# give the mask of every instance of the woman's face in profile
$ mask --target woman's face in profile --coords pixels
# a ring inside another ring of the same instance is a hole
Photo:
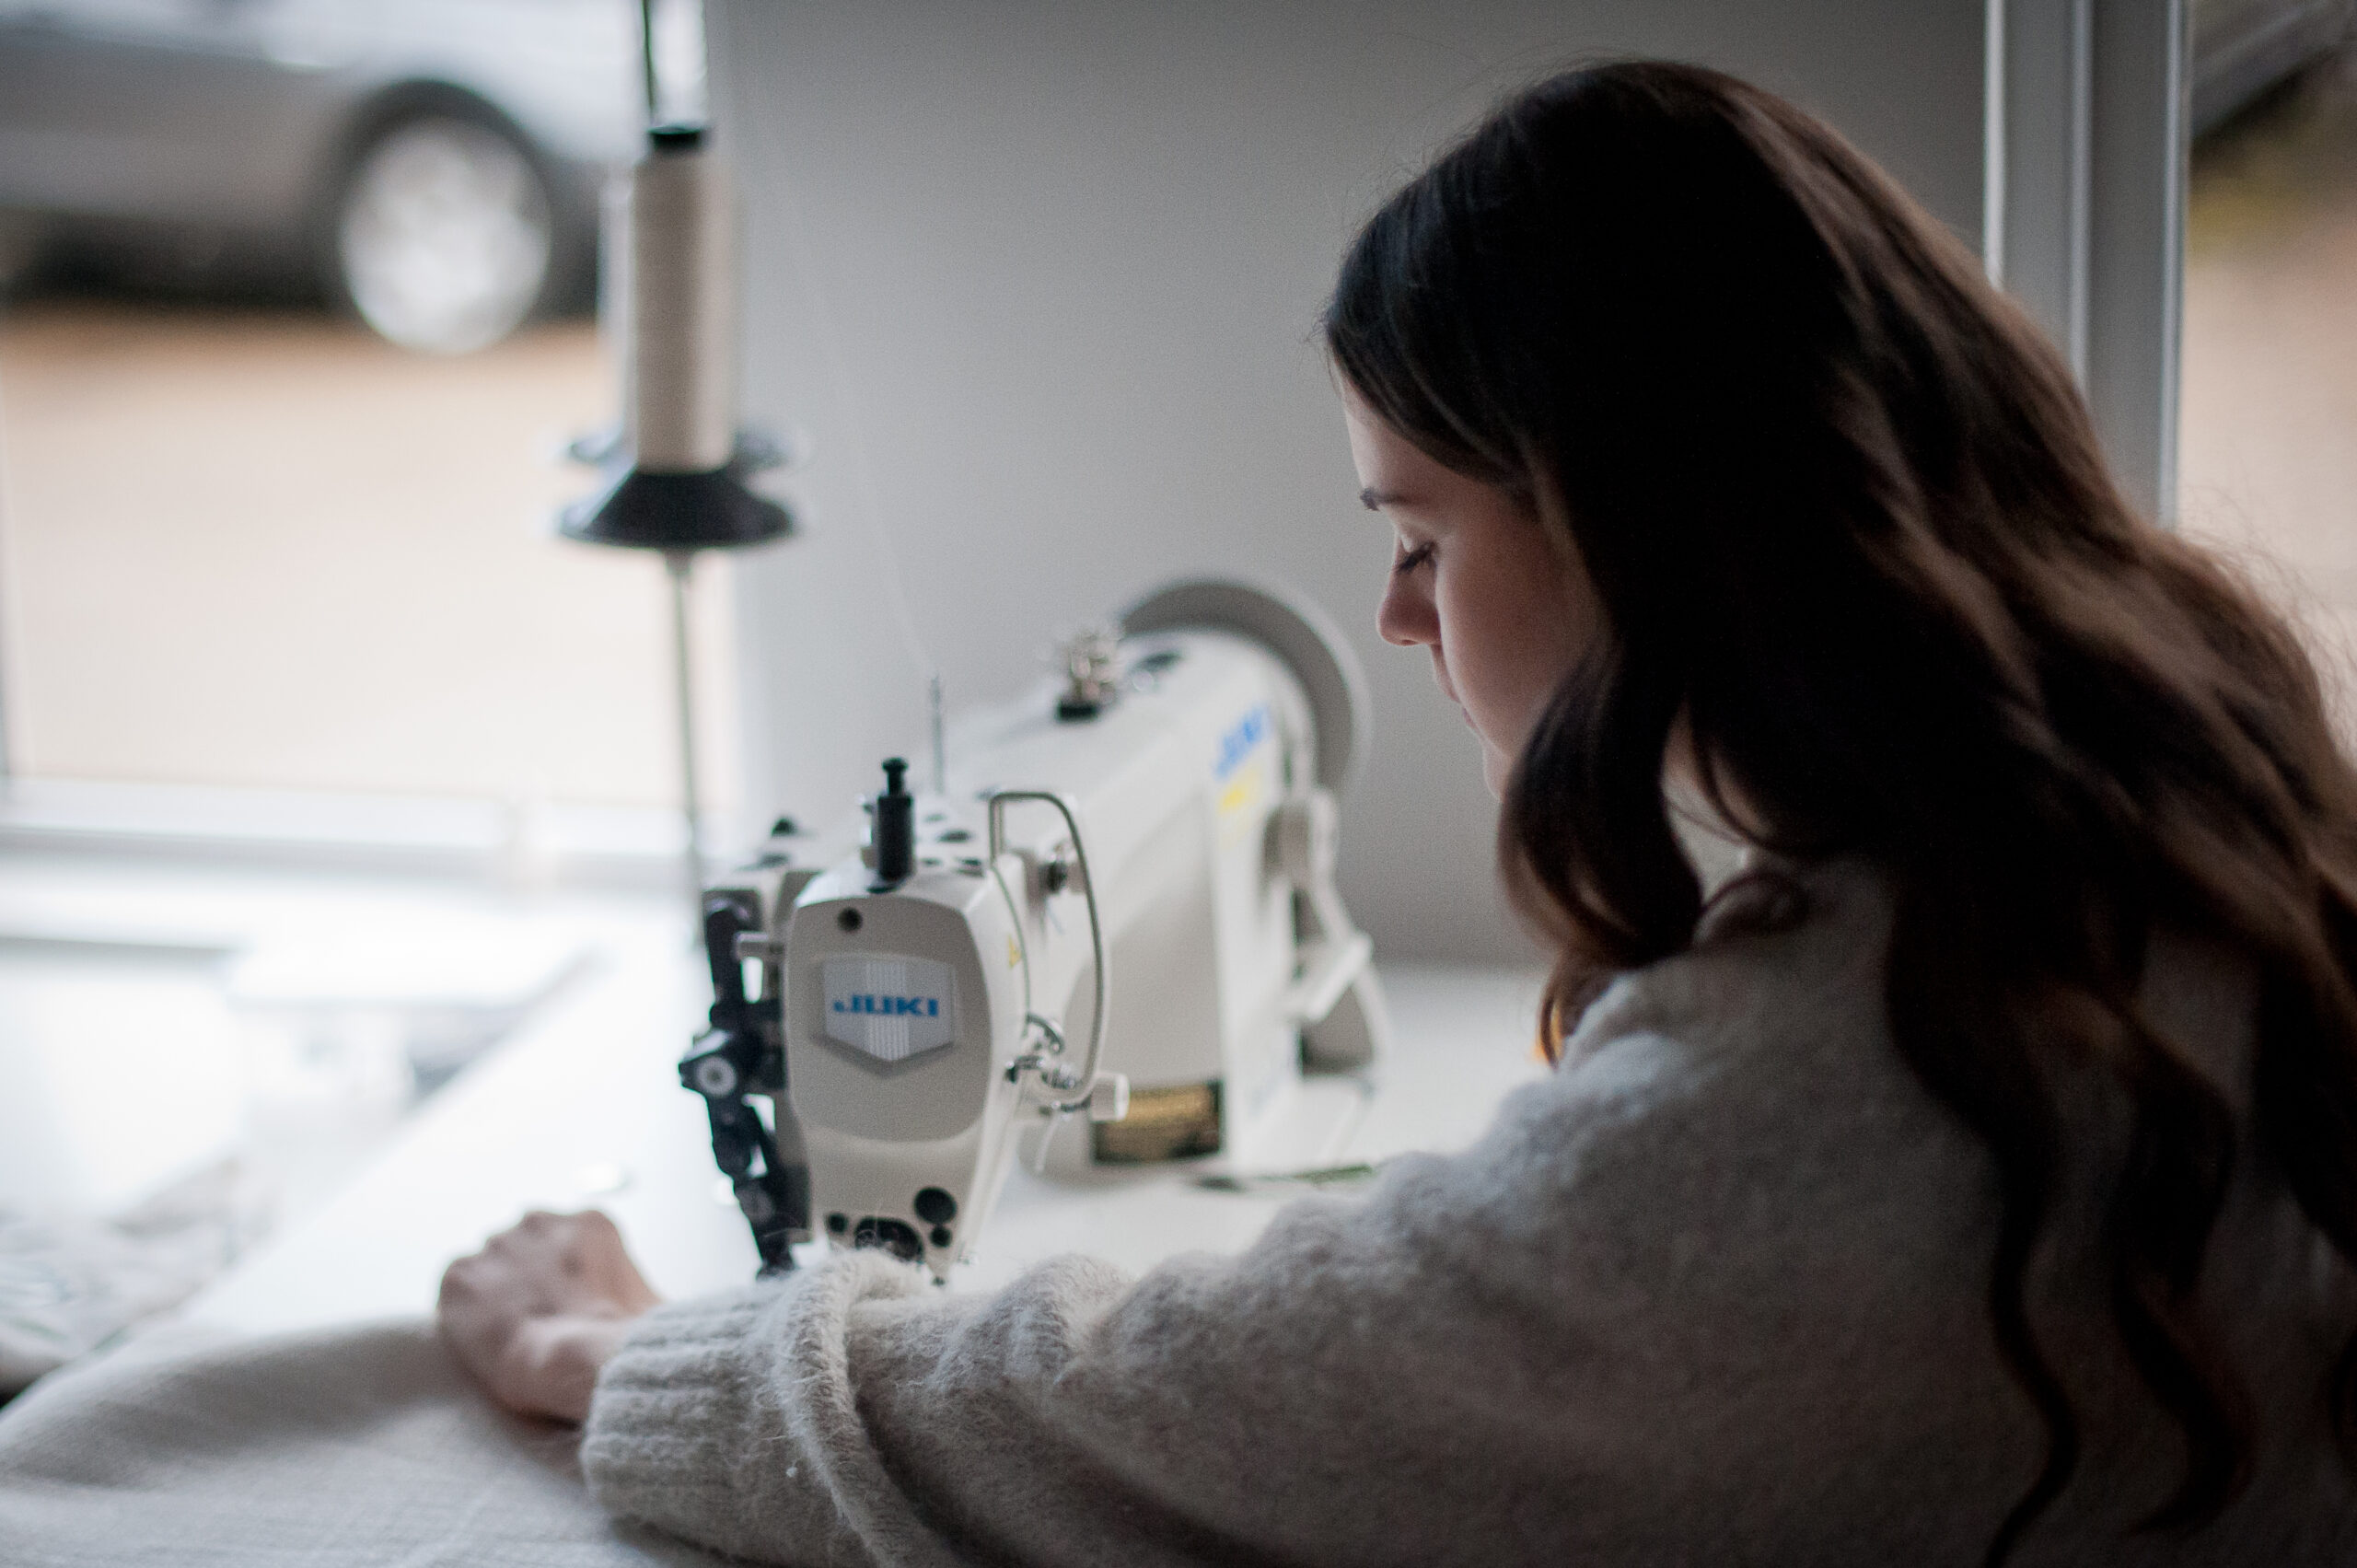
[[[1484,777],[1493,795],[1500,794],[1534,722],[1600,624],[1599,605],[1585,575],[1550,544],[1538,521],[1508,492],[1446,468],[1384,424],[1345,382],[1342,398],[1364,504],[1380,512],[1394,529],[1394,565],[1376,617],[1379,633],[1394,645],[1426,646],[1442,692],[1457,704],[1482,747]]]

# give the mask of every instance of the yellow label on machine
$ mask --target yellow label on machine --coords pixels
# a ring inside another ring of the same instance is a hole
[[[1265,789],[1266,771],[1260,763],[1255,762],[1240,769],[1221,792],[1217,804],[1218,813],[1223,817],[1248,810],[1260,801]]]

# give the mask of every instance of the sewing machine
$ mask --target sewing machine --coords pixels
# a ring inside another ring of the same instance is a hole
[[[680,1063],[681,1081],[705,1098],[717,1157],[754,1231],[766,1270],[791,1267],[790,1245],[817,1236],[923,1261],[939,1279],[974,1245],[1018,1148],[1051,1172],[1205,1156],[1239,1173],[1270,1157],[1304,1070],[1362,1068],[1384,1051],[1389,1023],[1369,956],[1332,886],[1337,803],[1364,735],[1364,699],[1347,651],[1311,610],[1239,583],[1200,580],[1164,587],[1122,612],[1118,633],[1084,633],[1062,649],[1063,676],[1015,703],[935,723],[930,778],[912,789],[903,761],[887,761],[885,787],[851,820],[821,834],[782,822],[751,862],[707,894],[705,936],[716,992],[711,1025]]]

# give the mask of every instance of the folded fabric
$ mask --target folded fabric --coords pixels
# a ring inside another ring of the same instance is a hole
[[[495,1410],[452,1364],[426,1321],[403,1321],[170,1353],[138,1344],[46,1380],[0,1413],[0,1557],[12,1568],[90,1568],[160,1564],[258,1568],[356,1568],[399,1562],[404,1568],[711,1568],[721,1560],[641,1528],[615,1524],[587,1498],[578,1471],[575,1431],[520,1420]]]
[[[109,1219],[20,1211],[0,1203],[0,1400],[180,1302],[221,1272],[264,1227],[267,1200],[261,1187],[234,1160],[198,1172],[134,1209]]]

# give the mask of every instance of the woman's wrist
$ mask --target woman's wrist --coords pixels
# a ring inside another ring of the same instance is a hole
[[[442,1335],[459,1362],[506,1408],[518,1413],[579,1422],[586,1419],[598,1374],[627,1336],[632,1322],[660,1301],[629,1257],[617,1229],[608,1217],[594,1211],[572,1215],[535,1213],[487,1241],[482,1250],[455,1261],[444,1275],[436,1311]]]
[[[599,1374],[627,1337],[636,1318],[609,1316],[568,1315],[535,1318],[519,1325],[511,1353],[516,1362],[508,1387],[523,1399],[517,1400],[540,1414],[577,1423],[586,1421]]]

